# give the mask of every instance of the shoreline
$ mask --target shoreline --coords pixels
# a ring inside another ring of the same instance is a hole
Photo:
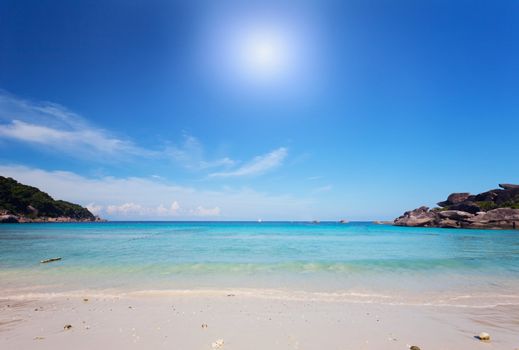
[[[286,302],[301,302],[338,303],[358,305],[369,305],[434,308],[473,309],[481,309],[501,307],[519,307],[519,295],[511,294],[464,294],[440,293],[427,294],[421,299],[408,295],[399,299],[393,295],[384,294],[374,291],[331,291],[327,292],[319,291],[311,291],[283,288],[276,289],[272,288],[202,288],[180,289],[143,289],[131,290],[109,289],[93,289],[47,292],[41,292],[31,291],[31,287],[10,290],[8,289],[0,290],[0,300],[9,300],[22,302],[34,300],[49,301],[63,299],[81,299],[85,298],[108,299],[130,298],[141,299],[148,298],[152,299],[171,298],[214,298],[239,296],[244,299],[257,300],[266,300]]]

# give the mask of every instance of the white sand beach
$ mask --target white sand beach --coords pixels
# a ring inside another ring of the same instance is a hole
[[[2,298],[0,305],[0,349],[239,349],[408,349],[413,345],[426,349],[519,349],[519,306],[469,307],[415,305],[393,305],[386,303],[354,302],[313,298],[291,298],[288,291],[263,293],[250,290],[196,290],[110,294],[88,293],[27,295]],[[491,334],[491,342],[482,342],[474,337],[483,331]]]

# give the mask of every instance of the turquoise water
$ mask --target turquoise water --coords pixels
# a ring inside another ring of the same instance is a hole
[[[335,293],[342,292],[412,298],[477,296],[481,298],[504,298],[502,302],[513,302],[519,294],[519,231],[455,230],[427,228],[408,228],[362,223],[287,223],[201,222],[112,222],[76,224],[5,224],[0,226],[0,287],[6,295],[28,290],[46,291],[97,290],[158,290],[212,288],[260,288]],[[40,265],[40,259],[61,256],[63,261]]]

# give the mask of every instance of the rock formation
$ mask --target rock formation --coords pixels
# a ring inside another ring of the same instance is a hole
[[[431,209],[425,206],[406,212],[401,216],[394,220],[394,225],[401,226],[424,227],[463,228],[494,229],[519,229],[519,185],[507,184],[499,184],[500,189],[495,189],[475,195],[468,193],[454,193],[448,196],[446,200],[438,203],[438,207]]]

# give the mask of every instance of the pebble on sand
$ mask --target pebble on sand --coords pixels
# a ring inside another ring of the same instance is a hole
[[[216,341],[212,343],[212,348],[214,349],[218,349],[222,348],[224,344],[224,340],[223,339],[220,339],[216,340]]]
[[[64,326],[64,330],[68,330],[72,328],[72,325],[68,324]]]
[[[485,332],[481,332],[477,337],[479,340],[484,341],[490,341],[490,336],[489,334]]]
[[[415,345],[411,346],[410,345],[410,350],[421,350],[420,347],[419,347]]]
[[[200,326],[204,329],[208,328],[208,325],[204,323],[205,324],[203,324]]]

